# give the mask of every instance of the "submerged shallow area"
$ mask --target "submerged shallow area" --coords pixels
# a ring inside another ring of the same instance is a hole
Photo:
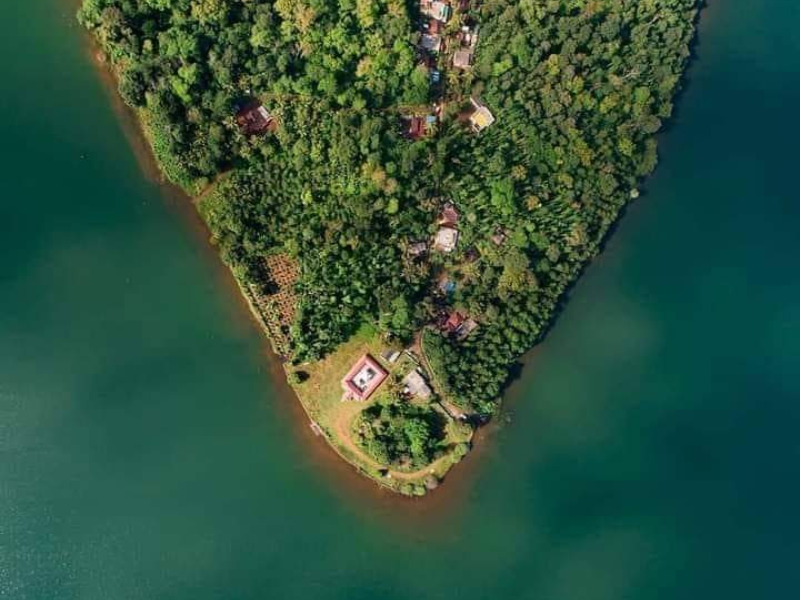
[[[0,97],[6,186],[2,198],[0,299],[0,595],[23,599],[168,598],[173,599],[348,598],[582,598],[792,597],[800,588],[794,565],[800,531],[796,510],[800,379],[800,279],[795,263],[800,245],[793,160],[794,114],[800,95],[796,69],[800,7],[788,0],[714,1],[701,19],[698,53],[672,129],[662,137],[662,163],[600,257],[582,279],[546,342],[533,352],[509,393],[505,420],[441,489],[423,502],[400,501],[352,473],[310,432],[236,291],[186,206],[144,176],[92,65],[69,2],[39,0],[1,5],[7,93]]]

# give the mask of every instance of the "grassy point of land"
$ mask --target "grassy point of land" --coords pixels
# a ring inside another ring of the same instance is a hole
[[[424,495],[427,481],[440,480],[461,457],[455,449],[461,444],[468,444],[472,436],[472,429],[454,421],[435,402],[431,407],[440,414],[446,423],[444,440],[439,444],[447,450],[427,466],[414,470],[401,469],[382,464],[370,456],[356,441],[352,427],[354,421],[364,410],[388,399],[390,388],[417,365],[405,354],[394,364],[390,364],[380,356],[386,346],[373,326],[365,324],[348,340],[322,360],[297,366],[286,365],[287,376],[310,419],[318,426],[325,438],[338,454],[363,473],[385,487],[408,494]],[[355,362],[365,353],[369,353],[389,372],[389,376],[367,402],[342,401],[341,379]]]
[[[564,295],[592,259],[658,159],[656,134],[673,112],[673,102],[690,56],[698,0],[661,0],[645,3],[521,2],[517,1],[451,3],[452,14],[433,13],[420,3],[316,3],[313,10],[296,10],[292,3],[238,2],[132,2],[125,0],[83,0],[78,18],[96,37],[125,102],[135,113],[164,177],[192,195],[224,262],[228,265],[277,353],[291,361],[286,374],[314,425],[343,458],[381,484],[405,494],[424,494],[465,453],[472,431],[468,422],[495,416],[511,370],[525,352],[541,340],[564,301]],[[391,374],[368,402],[341,402],[341,379],[365,351],[380,361],[385,340],[410,340],[433,395],[415,378],[410,383],[419,397],[409,398],[400,382],[412,367],[410,359],[384,365]]]

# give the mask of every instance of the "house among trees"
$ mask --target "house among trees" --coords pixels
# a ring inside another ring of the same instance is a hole
[[[474,109],[469,119],[472,129],[477,133],[492,125],[495,121],[494,117],[487,107],[473,98],[469,99]]]
[[[410,371],[403,380],[404,386],[404,392],[410,395],[415,396],[426,401],[432,394],[432,390],[423,376],[417,368]]]
[[[425,116],[414,116],[405,119],[407,124],[404,133],[407,138],[413,140],[421,139],[427,135],[436,122],[436,117],[433,115],[429,115]]]
[[[420,12],[425,15],[444,23],[448,21],[452,14],[452,8],[448,3],[437,0],[420,0]]]
[[[364,354],[353,366],[341,382],[344,393],[343,400],[351,399],[359,401],[363,401],[367,400],[386,378],[388,374],[370,354]]]
[[[455,227],[460,219],[460,213],[454,204],[450,202],[446,202],[443,206],[440,212],[438,222],[441,225]]]
[[[445,253],[449,253],[455,250],[459,235],[458,230],[452,227],[446,226],[441,226],[435,237],[434,244],[434,248]]]
[[[477,44],[478,40],[478,32],[477,27],[473,30],[470,26],[466,25],[461,28],[461,31],[459,37],[462,45],[469,48],[474,49]]]
[[[440,35],[436,34],[423,33],[421,37],[420,43],[420,47],[428,52],[437,53],[440,51],[442,43],[442,39]]]
[[[478,323],[473,319],[470,318],[465,320],[460,327],[456,330],[455,335],[459,341],[464,339],[473,331],[478,327]]]
[[[270,129],[274,124],[274,119],[267,109],[257,101],[253,101],[245,106],[236,113],[236,122],[244,134],[249,135],[261,134]]]
[[[448,315],[441,328],[447,333],[451,334],[455,334],[463,324],[466,318],[458,311],[454,311]]]
[[[468,69],[472,64],[473,53],[472,49],[468,48],[460,48],[454,53],[453,58],[453,67],[461,69]]]
[[[473,319],[466,317],[457,310],[449,314],[444,314],[437,323],[438,327],[445,333],[454,337],[459,341],[464,339],[473,331],[478,327],[478,323]]]

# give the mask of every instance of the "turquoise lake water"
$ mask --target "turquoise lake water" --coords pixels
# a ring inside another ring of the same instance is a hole
[[[586,272],[546,341],[531,353],[510,391],[502,424],[488,430],[477,451],[429,501],[407,503],[378,492],[335,460],[307,428],[272,370],[264,344],[189,208],[146,176],[91,60],[69,3],[59,0],[0,3],[3,92],[0,96],[0,150],[4,174],[0,206],[0,597],[15,600],[349,600],[462,599],[547,600],[782,599],[800,597],[800,435],[800,209],[797,191],[796,141],[800,138],[800,3],[792,0],[710,0],[678,113],[661,140],[661,164],[599,258]]]

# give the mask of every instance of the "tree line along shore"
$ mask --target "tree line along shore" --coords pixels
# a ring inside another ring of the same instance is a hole
[[[657,162],[655,135],[670,115],[690,53],[698,7],[697,0],[418,0],[84,0],[78,18],[95,36],[116,73],[122,99],[137,112],[163,174],[193,196],[215,243],[261,320],[314,427],[347,460],[384,486],[408,495],[424,495],[468,451],[473,429],[496,413],[511,366],[543,336],[567,290],[599,249],[610,228]]]

